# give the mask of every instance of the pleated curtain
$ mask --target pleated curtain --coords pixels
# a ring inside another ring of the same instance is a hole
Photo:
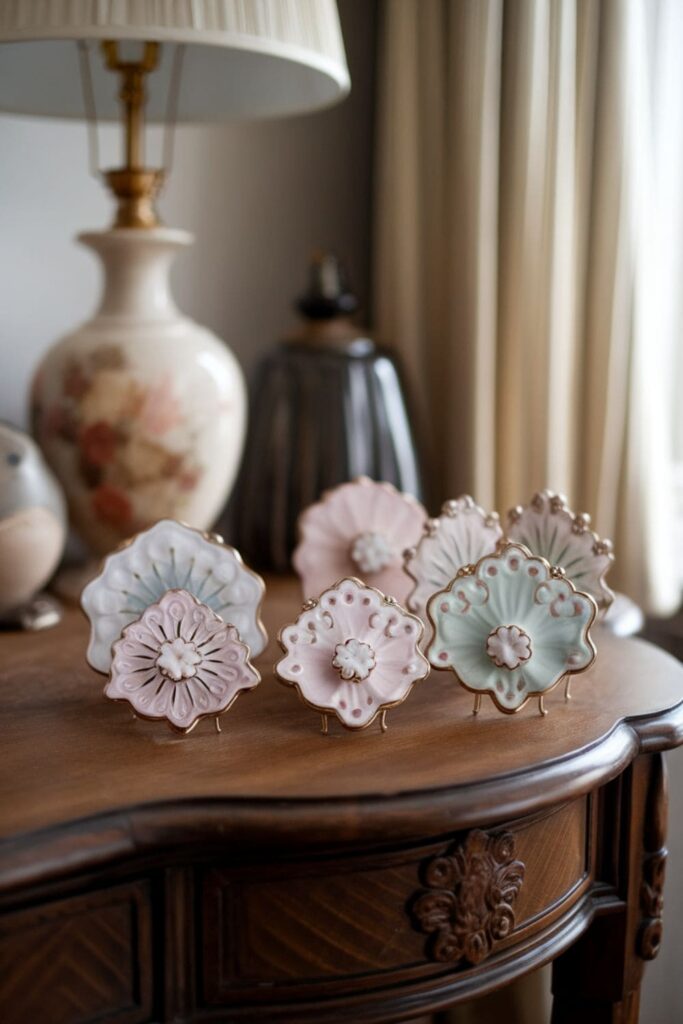
[[[595,529],[615,542],[616,562],[609,580],[652,612],[669,613],[679,604],[680,580],[675,545],[674,438],[680,411],[680,302],[683,170],[683,4],[670,0],[385,0],[381,7],[375,193],[374,316],[379,332],[399,348],[424,432],[428,464],[439,500],[470,492],[485,507],[503,512],[545,487],[565,493],[576,510],[590,512]]]

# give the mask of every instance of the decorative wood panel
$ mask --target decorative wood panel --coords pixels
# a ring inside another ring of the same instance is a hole
[[[91,895],[74,897],[4,916],[0,924],[0,1020],[5,1024],[83,1024],[105,1021],[120,1024],[135,1024],[151,1019],[151,951],[149,893],[145,882],[136,882]]]
[[[265,864],[260,867],[208,870],[203,879],[201,956],[204,1000],[224,1005],[241,1000],[262,1000],[265,990],[294,992],[299,985],[325,992],[329,986],[385,984],[397,976],[423,976],[443,968],[434,964],[424,937],[415,927],[415,904],[428,867],[453,849],[453,842],[372,857],[314,862],[308,865]],[[493,921],[497,949],[516,943],[521,935],[543,928],[577,900],[587,884],[587,800],[582,799],[544,815],[512,825],[496,863],[510,867],[511,876],[496,874],[491,892],[498,892],[508,909]],[[519,860],[528,865],[524,885],[519,889]],[[475,955],[463,959],[460,970],[476,960]],[[465,841],[466,834],[455,837],[455,847]]]

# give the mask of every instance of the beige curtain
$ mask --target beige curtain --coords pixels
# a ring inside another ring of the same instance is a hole
[[[679,603],[680,583],[675,557],[673,452],[674,390],[670,385],[681,317],[674,316],[663,246],[672,241],[672,223],[663,202],[664,156],[656,141],[683,133],[683,107],[662,81],[662,48],[679,0],[384,0],[381,13],[376,178],[375,320],[380,333],[400,349],[427,436],[431,470],[441,499],[469,491],[483,506],[503,511],[546,486],[565,493],[577,510],[590,511],[596,530],[614,541],[617,558],[610,580],[654,613],[672,612]]]

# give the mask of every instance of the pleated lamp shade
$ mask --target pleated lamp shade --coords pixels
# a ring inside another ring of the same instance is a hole
[[[184,44],[182,83],[178,101],[177,120],[210,122],[239,117],[276,117],[322,108],[343,98],[351,88],[335,0],[101,0],[0,0],[0,45],[0,70],[0,111],[61,117],[84,117],[84,100],[75,40],[97,46],[101,40],[154,41],[162,44],[160,65],[147,82],[146,118],[151,121],[164,119],[170,82],[174,44]],[[119,119],[118,83],[95,53],[90,62],[98,119]]]

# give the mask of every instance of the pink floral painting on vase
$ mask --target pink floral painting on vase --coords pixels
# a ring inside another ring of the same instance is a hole
[[[169,371],[163,372],[155,383],[142,383],[127,366],[124,354],[116,345],[104,345],[79,357],[71,356],[64,366],[55,396],[45,407],[35,398],[33,406],[34,432],[55,469],[73,479],[81,498],[71,512],[79,530],[96,549],[106,551],[120,541],[163,517],[183,518],[183,504],[202,479],[203,468],[182,445],[184,414]],[[37,381],[35,396],[45,391]]]

